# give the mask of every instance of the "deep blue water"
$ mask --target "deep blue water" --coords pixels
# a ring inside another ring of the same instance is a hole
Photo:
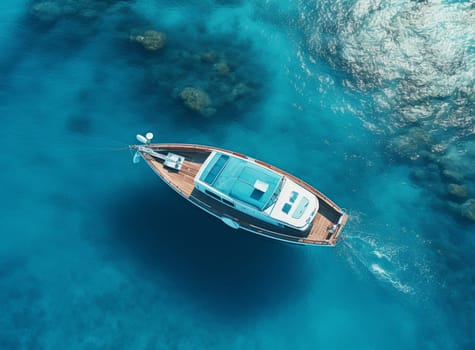
[[[2,144],[0,235],[0,349],[474,349],[475,315],[475,34],[473,1],[382,1],[378,0],[292,1],[189,0],[185,1],[3,0],[0,4],[0,133]],[[186,202],[160,181],[144,164],[134,165],[127,145],[134,142],[135,133],[152,130],[160,141],[210,144],[250,154],[292,172],[320,189],[351,214],[342,243],[331,249],[290,246],[231,229]],[[210,97],[201,111],[188,110],[179,96],[186,86],[205,91]],[[151,52],[133,39],[151,29],[166,33],[166,46]]]

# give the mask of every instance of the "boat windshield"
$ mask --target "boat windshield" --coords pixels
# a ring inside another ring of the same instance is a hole
[[[278,199],[282,189],[285,181],[285,177],[282,177],[274,192],[270,198],[267,204],[265,205],[264,210],[272,206],[277,200]]]

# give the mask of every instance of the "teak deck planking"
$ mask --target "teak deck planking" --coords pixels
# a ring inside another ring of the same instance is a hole
[[[301,237],[291,234],[293,230],[263,222],[215,200],[204,194],[194,188],[194,179],[204,161],[213,150],[230,152],[222,149],[197,145],[177,144],[154,144],[146,146],[157,152],[165,154],[171,152],[185,157],[184,163],[179,171],[165,167],[162,161],[154,158],[147,154],[142,154],[150,166],[163,180],[184,197],[201,207],[219,217],[228,217],[239,223],[240,227],[268,236],[287,241],[292,241],[296,243],[323,245],[335,245],[341,230],[346,223],[347,217],[335,204],[320,192],[296,177],[276,167],[235,152],[231,153],[239,157],[253,160],[260,165],[286,176],[316,195],[319,200],[319,209],[307,237]],[[339,224],[335,231],[330,234],[330,229],[334,224]]]

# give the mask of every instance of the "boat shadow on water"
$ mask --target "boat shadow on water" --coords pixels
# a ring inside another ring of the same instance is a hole
[[[164,274],[187,300],[204,304],[208,310],[212,310],[233,318],[253,316],[255,313],[270,312],[283,304],[304,297],[310,283],[315,276],[306,262],[305,247],[297,247],[263,238],[247,231],[230,229],[217,219],[206,214],[158,182],[153,188],[142,186],[121,194],[112,201],[113,205],[108,208],[112,237],[112,246],[118,249],[118,253],[138,266],[146,278],[156,281],[156,276]]]

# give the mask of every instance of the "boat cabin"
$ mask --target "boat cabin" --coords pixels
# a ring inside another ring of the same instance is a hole
[[[239,157],[230,153],[219,151],[213,151],[203,163],[194,180],[195,188],[216,200],[247,214],[274,224],[304,232],[308,230],[318,210],[318,200],[316,196],[284,175],[257,163],[253,159]]]

